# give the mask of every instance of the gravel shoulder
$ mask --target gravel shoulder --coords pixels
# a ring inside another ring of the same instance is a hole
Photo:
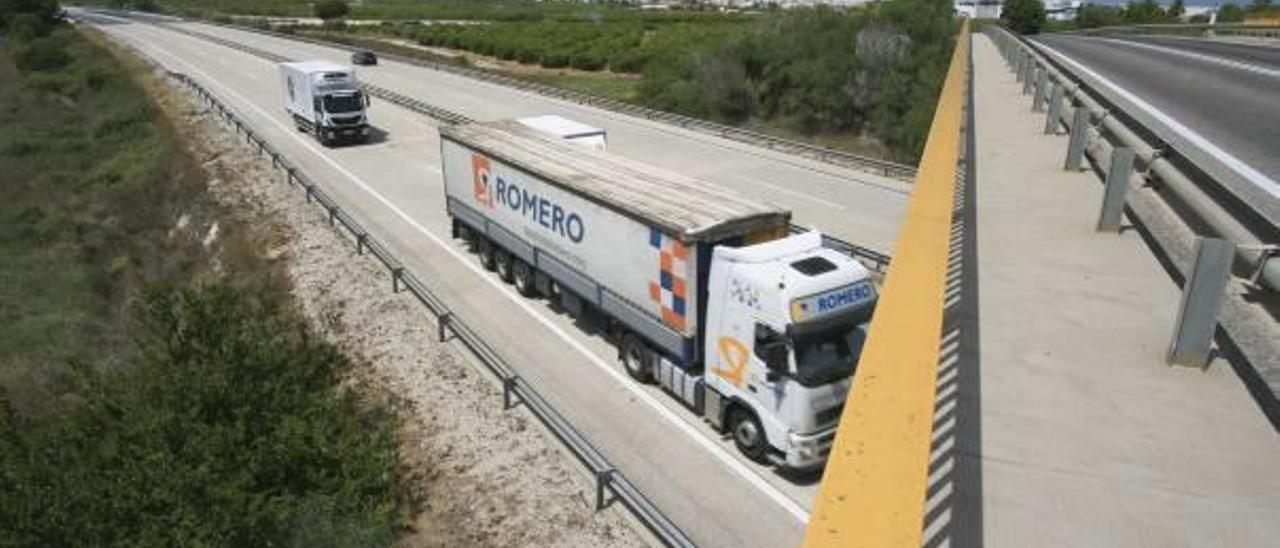
[[[307,206],[301,193],[283,182],[282,175],[242,143],[184,88],[156,70],[148,85],[208,176],[207,189],[216,200],[261,232],[262,253],[285,268],[299,309],[318,332],[342,348],[355,363],[349,382],[364,393],[391,401],[403,419],[402,472],[408,483],[414,513],[400,544],[406,546],[576,546],[625,547],[653,544],[637,524],[618,504],[598,512],[594,508],[594,485],[588,475],[523,406],[503,411],[501,392],[495,380],[461,349],[435,339],[435,327],[407,293],[391,294],[386,273],[370,258],[357,256],[354,243],[327,224],[318,210]]]

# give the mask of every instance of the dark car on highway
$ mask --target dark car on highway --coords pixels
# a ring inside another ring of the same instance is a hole
[[[363,50],[352,53],[351,62],[355,65],[377,65],[377,56],[371,51]]]

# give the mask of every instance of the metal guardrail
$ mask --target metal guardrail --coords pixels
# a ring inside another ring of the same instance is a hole
[[[1233,23],[1217,23],[1215,24],[1162,24],[1132,25],[1101,27],[1059,32],[1063,34],[1098,35],[1139,34],[1210,37],[1219,36],[1238,36],[1280,39],[1280,25],[1268,25]]]
[[[362,88],[371,95],[405,108],[451,124],[460,124],[475,121],[469,117],[372,84],[362,83]],[[829,235],[823,234],[823,246],[845,253],[858,260],[873,271],[881,275],[886,273],[890,259],[889,255]],[[204,33],[163,23],[153,22],[176,32],[215,43],[274,62],[290,62],[289,58],[264,50]],[[808,228],[792,225],[789,231],[796,233],[808,231]]]
[[[200,84],[184,74],[170,71],[170,76],[190,87],[224,119],[232,125],[237,136],[243,134],[247,143],[256,148],[259,154],[269,156],[273,166],[285,172],[287,183],[302,187],[308,203],[314,203],[324,210],[331,225],[340,225],[355,239],[358,255],[368,251],[382,263],[391,274],[393,292],[408,290],[435,318],[441,343],[454,337],[470,350],[502,382],[504,410],[514,406],[513,397],[527,408],[591,471],[596,481],[596,509],[602,509],[608,504],[607,493],[619,500],[665,545],[675,547],[694,547],[694,543],[650,501],[585,438],[528,383],[508,365],[504,358],[479,335],[437,295],[411,272],[378,240],[294,163],[258,135],[219,99]]]
[[[525,80],[482,69],[437,62],[422,58],[379,51],[380,56],[400,62],[460,75],[546,96],[700,131],[733,140],[804,157],[847,168],[874,173],[908,182],[915,181],[916,169],[911,166],[827,148],[745,129],[632,104]],[[211,21],[200,21],[201,23],[350,51],[367,49],[337,42],[233,24]]]
[[[1272,424],[1280,426],[1280,363],[1276,362],[1275,308],[1280,288],[1280,231],[1272,202],[1264,197],[1249,199],[1247,193],[1262,193],[1247,185],[1247,179],[1224,165],[1221,158],[1174,134],[1161,143],[1162,121],[1146,115],[1153,127],[1143,125],[1142,117],[1117,106],[1131,103],[1113,90],[1091,88],[1092,75],[1078,74],[1065,67],[1069,59],[1040,44],[1022,39],[1001,28],[990,26],[986,30],[1031,98],[1032,110],[1047,110],[1045,134],[1064,127],[1071,133],[1063,169],[1084,170],[1087,156],[1104,179],[1105,191],[1097,227],[1101,231],[1118,231],[1122,213],[1127,213],[1174,281],[1180,280],[1183,292],[1172,341],[1165,359],[1170,363],[1205,367],[1212,357],[1210,341],[1217,341],[1220,352],[1241,358],[1228,360]],[[1226,265],[1214,265],[1224,245],[1229,246]],[[1217,273],[1236,275],[1240,281],[1236,285]]]
[[[1101,166],[1109,165],[1114,150],[1127,149],[1133,152],[1133,167],[1145,182],[1158,182],[1170,191],[1190,226],[1203,225],[1213,234],[1237,244],[1237,261],[1246,278],[1267,289],[1280,292],[1280,259],[1273,251],[1279,229],[1274,219],[1254,210],[1248,199],[1236,195],[1220,178],[1234,172],[1227,166],[1205,164],[1219,161],[1211,157],[1195,158],[1188,152],[1158,139],[1154,130],[1143,125],[1109,100],[1106,94],[1092,88],[1087,82],[1033,42],[1025,40],[1000,27],[988,26],[987,30],[1032,97],[1034,110],[1048,109],[1045,132],[1056,131],[1060,125],[1071,132],[1066,164],[1068,169],[1079,169],[1086,153]],[[1074,112],[1067,117],[1063,102],[1070,101]],[[1129,175],[1127,171],[1123,176],[1127,182]]]

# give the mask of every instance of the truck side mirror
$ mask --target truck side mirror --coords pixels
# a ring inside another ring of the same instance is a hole
[[[366,108],[370,106],[371,106],[371,100],[369,95],[367,94],[362,94],[363,102]]]

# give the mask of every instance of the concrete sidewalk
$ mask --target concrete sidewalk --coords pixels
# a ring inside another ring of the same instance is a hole
[[[977,228],[980,330],[981,444],[976,450],[980,473],[982,540],[986,546],[1153,546],[1280,546],[1280,440],[1228,364],[1219,360],[1203,371],[1166,366],[1164,359],[1181,294],[1133,229],[1119,235],[1094,232],[1103,189],[1093,174],[1062,171],[1066,136],[1043,136],[1044,116],[1030,112],[1030,102],[986,35],[973,36],[975,99]]]

